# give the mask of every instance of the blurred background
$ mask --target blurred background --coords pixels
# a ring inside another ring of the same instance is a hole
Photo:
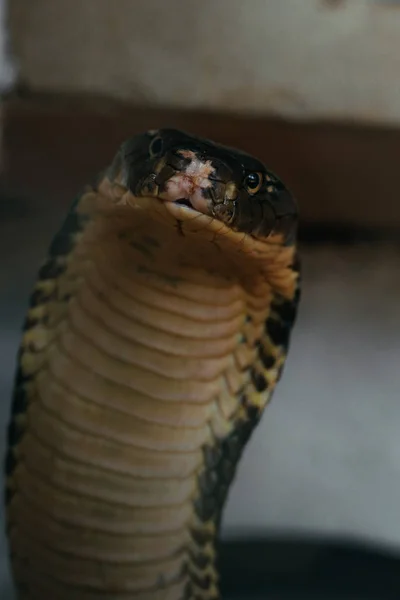
[[[80,188],[111,160],[118,146],[125,138],[151,127],[176,126],[255,153],[279,174],[297,196],[302,216],[300,235],[304,268],[303,300],[285,375],[245,453],[225,512],[221,566],[226,597],[261,598],[400,599],[400,67],[400,1],[356,0],[35,0],[0,1],[1,174],[0,189],[0,438],[2,452],[20,326],[36,271],[62,215]],[[4,536],[0,548],[0,599],[11,598]]]

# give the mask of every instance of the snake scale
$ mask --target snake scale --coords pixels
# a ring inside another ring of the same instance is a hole
[[[135,136],[122,145],[112,163],[74,203],[50,247],[31,296],[18,357],[6,456],[6,524],[12,572],[19,600],[209,600],[219,598],[216,546],[222,511],[240,456],[282,373],[300,294],[300,270],[296,239],[298,209],[291,193],[259,160],[243,152],[172,129],[160,129]]]

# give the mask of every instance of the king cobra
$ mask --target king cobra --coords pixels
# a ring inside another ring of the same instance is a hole
[[[282,373],[300,294],[300,271],[296,240],[298,213],[296,201],[277,176],[251,155],[174,129],[162,129],[135,136],[122,145],[110,166],[81,192],[53,240],[31,296],[18,356],[6,455],[6,525],[12,572],[18,600],[211,600],[220,598],[216,550],[223,508],[240,456]]]

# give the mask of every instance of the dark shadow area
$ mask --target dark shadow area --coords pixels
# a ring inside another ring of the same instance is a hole
[[[220,563],[223,597],[232,599],[301,600],[398,600],[400,596],[400,556],[396,556],[366,545],[346,541],[334,542],[327,540],[310,541],[299,539],[290,540],[274,539],[258,539],[260,540],[232,541],[222,544],[220,551]]]

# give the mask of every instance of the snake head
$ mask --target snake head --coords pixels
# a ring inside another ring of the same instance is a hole
[[[289,241],[295,233],[298,217],[297,205],[294,198],[277,176],[270,171],[257,158],[238,150],[173,129],[151,130],[128,141],[122,146],[122,167],[124,183],[135,197],[153,196],[164,202],[178,203],[192,210],[212,216],[237,231],[265,238],[272,234],[281,234]]]

